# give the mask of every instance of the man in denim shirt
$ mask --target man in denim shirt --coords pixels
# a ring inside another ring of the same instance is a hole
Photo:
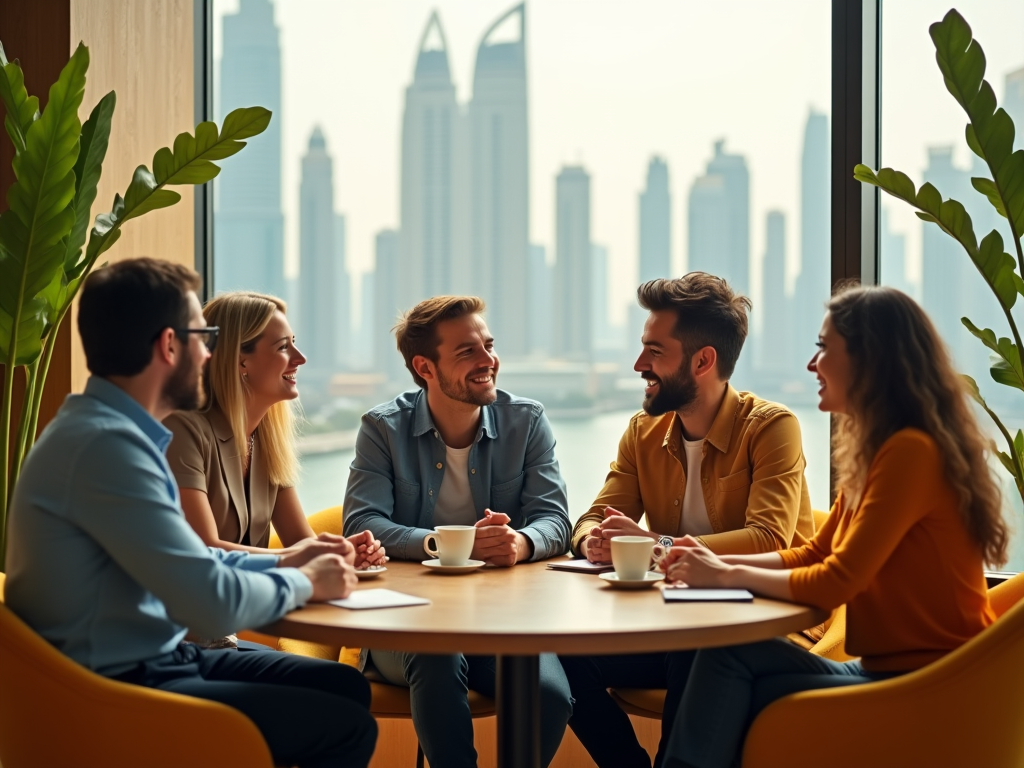
[[[408,312],[395,330],[399,348],[420,391],[405,393],[363,415],[345,497],[345,532],[369,529],[394,559],[425,560],[424,538],[438,524],[463,524],[477,527],[472,557],[500,567],[560,555],[568,549],[570,530],[565,489],[554,453],[555,440],[540,403],[507,394],[494,386],[500,363],[483,317],[484,304],[479,298],[443,296],[425,300]],[[371,651],[372,664],[389,682],[410,687],[413,723],[429,764],[451,768],[477,765],[467,696],[468,688],[493,697],[495,692],[495,658]],[[567,682],[555,656],[540,656],[542,764],[548,765],[558,748],[572,709]]]

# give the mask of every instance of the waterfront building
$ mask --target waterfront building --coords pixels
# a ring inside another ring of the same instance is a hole
[[[526,304],[529,221],[529,155],[525,4],[519,4],[507,11],[485,32],[477,50],[473,84],[473,96],[468,108],[470,157],[468,163],[471,189],[470,248],[474,273],[473,290],[487,301],[489,325],[507,357],[522,357],[528,352],[528,323],[525,311]],[[509,41],[506,31],[515,30],[517,38]]]
[[[214,262],[214,287],[217,291],[247,289],[282,296],[286,293],[284,266],[284,226],[281,199],[281,62],[279,32],[274,20],[274,7],[270,0],[240,0],[238,12],[223,17],[223,53],[220,65],[219,102],[220,119],[236,108],[259,104],[274,113],[270,123],[262,134],[250,139],[244,152],[223,161],[223,171],[214,184],[216,217],[214,240],[217,257]]]
[[[590,362],[592,355],[593,344],[592,329],[592,258],[590,176],[581,166],[564,166],[556,180],[556,233],[555,286],[553,302],[554,356],[564,359]]]

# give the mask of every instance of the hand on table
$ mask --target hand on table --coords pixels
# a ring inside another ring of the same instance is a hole
[[[592,528],[582,545],[582,551],[590,562],[597,563],[611,563],[611,539],[617,536],[624,536],[629,535],[642,536],[656,540],[659,535],[643,528],[639,524],[612,507],[604,507],[605,518],[600,525]]]
[[[521,561],[528,560],[532,552],[529,540],[522,534],[509,527],[510,517],[506,514],[486,509],[484,518],[476,522],[477,532],[471,558],[481,560],[489,564],[499,566],[512,566]]]
[[[728,586],[725,581],[731,566],[722,561],[717,555],[701,545],[691,537],[683,537],[692,540],[683,545],[671,548],[662,561],[661,566],[666,575],[666,581],[673,583],[684,583],[693,587],[723,587]]]
[[[336,554],[322,554],[314,558],[298,569],[310,579],[313,589],[310,601],[323,601],[348,597],[358,582],[355,570],[352,564],[351,557],[347,558]]]
[[[373,566],[383,566],[388,560],[385,550],[369,530],[365,530],[346,539],[355,547],[355,558],[354,565],[357,570]],[[320,534],[321,537],[334,535],[332,534]]]
[[[318,556],[326,554],[331,554],[339,556],[352,566],[355,559],[355,546],[339,534],[323,533],[317,538],[305,539],[283,551],[277,567],[292,567],[299,568],[305,565]]]

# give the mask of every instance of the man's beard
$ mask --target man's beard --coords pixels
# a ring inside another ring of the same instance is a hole
[[[186,411],[196,410],[205,404],[205,393],[202,383],[202,373],[196,365],[191,355],[185,353],[164,386],[162,395],[165,401],[172,409]]]
[[[486,406],[496,401],[496,393],[493,389],[488,392],[475,393],[465,381],[448,379],[438,369],[438,382],[442,393],[451,399],[476,406]],[[471,375],[469,378],[490,373],[489,369]],[[496,372],[492,374],[496,384]]]
[[[689,370],[688,366],[683,366],[675,374],[668,378],[659,378],[648,372],[641,375],[646,380],[654,380],[658,382],[656,393],[652,395],[646,394],[642,405],[644,411],[651,416],[659,416],[671,411],[678,411],[686,408],[694,403],[697,397],[697,386],[695,378]]]

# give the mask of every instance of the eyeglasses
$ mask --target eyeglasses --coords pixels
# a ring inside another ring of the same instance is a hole
[[[212,352],[215,349],[220,328],[216,326],[208,326],[200,328],[172,328],[179,336],[191,334],[196,334],[200,335],[200,339],[205,345],[208,351]]]

